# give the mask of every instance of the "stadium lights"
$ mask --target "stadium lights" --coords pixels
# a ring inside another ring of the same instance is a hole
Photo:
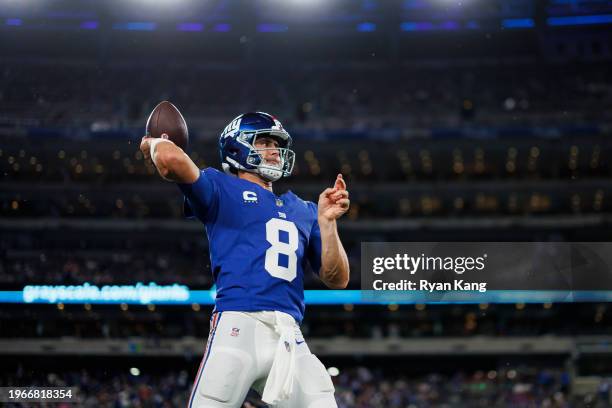
[[[97,21],[84,21],[80,23],[80,27],[81,29],[90,30],[95,30],[99,28],[99,22]]]
[[[269,33],[276,32],[284,32],[288,31],[288,27],[286,24],[268,23],[262,23],[257,26],[257,30],[260,32],[265,32]]]
[[[204,27],[204,24],[200,23],[192,22],[183,22],[185,23],[180,23],[176,25],[176,27],[177,31],[194,32],[199,32],[203,31]]]
[[[21,19],[17,18],[9,18],[5,20],[5,25],[10,26],[21,26],[23,22],[22,21]]]
[[[4,6],[5,7],[12,7],[23,6],[21,7],[29,6],[33,6],[34,1],[20,0],[0,0],[0,7]]]
[[[155,9],[159,9],[164,8],[164,9],[175,8],[178,6],[189,5],[187,4],[191,3],[195,4],[196,2],[192,0],[133,0],[131,2],[137,6],[144,7],[151,7]],[[123,5],[124,2],[120,1],[116,6]]]
[[[157,29],[157,24],[153,22],[125,22],[121,23],[116,23],[113,25],[113,29],[118,30],[141,31],[153,31]]]
[[[312,6],[316,6],[321,4],[325,2],[322,0],[291,0],[286,3],[288,3],[295,6],[300,6],[300,7],[304,6],[308,6],[308,7]]]
[[[271,7],[275,10],[275,14],[280,15],[290,16],[297,11],[298,13],[302,12],[318,14],[322,13],[331,6],[334,2],[329,2],[322,0],[264,0],[267,7]]]
[[[574,16],[552,17],[547,18],[547,24],[550,26],[559,26],[582,25],[607,24],[612,24],[612,13],[607,15],[586,15]]]
[[[529,18],[515,18],[511,19],[503,19],[502,22],[502,27],[505,28],[513,29],[518,28],[531,28],[535,27],[535,23],[533,19]]]
[[[357,31],[362,32],[372,32],[376,31],[377,26],[375,23],[367,22],[362,22],[364,23],[359,23],[357,26]]]
[[[213,31],[218,32],[227,32],[231,31],[231,25],[228,23],[219,23],[214,26]]]

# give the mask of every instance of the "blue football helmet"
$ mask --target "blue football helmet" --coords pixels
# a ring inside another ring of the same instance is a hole
[[[269,181],[274,181],[290,175],[294,165],[295,155],[291,149],[292,138],[279,121],[273,116],[263,112],[250,112],[241,115],[232,120],[225,128],[220,136],[219,145],[222,167],[227,174],[236,174],[238,170],[254,173]],[[255,148],[256,139],[263,136],[272,137],[279,142],[279,148]],[[279,151],[280,163],[266,163],[261,153],[267,150],[275,150]]]

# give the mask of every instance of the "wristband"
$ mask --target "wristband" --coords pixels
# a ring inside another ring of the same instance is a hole
[[[163,138],[154,138],[150,143],[150,156],[153,162],[154,163],[155,163],[156,153],[156,148],[159,143],[166,142],[174,144],[171,140]]]

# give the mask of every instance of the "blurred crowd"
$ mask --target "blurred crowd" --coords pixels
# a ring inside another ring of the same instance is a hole
[[[292,148],[296,153],[295,165],[290,180],[291,185],[326,181],[340,171],[353,182],[367,183],[382,182],[480,181],[547,180],[606,177],[611,174],[612,145],[604,128],[570,129],[565,133],[557,129],[550,130],[555,134],[547,136],[522,129],[511,135],[492,135],[480,137],[477,133],[462,135],[446,135],[385,140],[374,140],[370,138],[334,138],[332,133],[321,139],[311,140],[300,137],[295,138]],[[74,140],[69,137],[53,136],[4,136],[0,135],[0,175],[3,182],[28,182],[34,184],[57,184],[88,183],[90,188],[98,186],[122,187],[144,183],[150,188],[163,185],[150,161],[144,161],[139,148],[140,140],[126,135],[104,138],[98,137]],[[206,142],[193,142],[187,150],[196,166],[220,168],[217,140]]]
[[[272,112],[285,120],[289,128],[376,129],[408,127],[455,126],[468,122],[504,124],[585,123],[610,119],[609,105],[612,100],[612,80],[604,64],[543,64],[539,61],[455,66],[444,64],[419,68],[381,63],[353,64],[349,62],[334,67],[303,64],[295,69],[269,69],[265,66],[242,68],[226,65],[203,68],[196,65],[146,66],[135,64],[98,64],[95,60],[88,62],[35,62],[6,64],[0,73],[0,119],[5,122],[45,126],[83,126],[99,131],[143,124],[152,107],[161,100],[170,99],[180,107],[189,123],[208,127],[220,117],[226,122],[240,112],[256,109]]]
[[[175,237],[163,231],[158,231],[147,239],[134,233],[126,232],[115,232],[105,237],[95,232],[65,232],[64,241],[53,241],[53,237],[44,237],[22,233],[10,234],[13,238],[0,244],[0,288],[7,289],[21,288],[27,284],[64,285],[76,285],[86,283],[97,285],[133,284],[137,282],[154,282],[158,284],[172,284],[176,283],[199,289],[208,289],[213,285],[213,280],[207,244],[203,231],[190,231]],[[346,245],[352,267],[357,271],[359,260],[359,245],[351,239]],[[304,278],[306,288],[321,288],[321,284],[317,277],[307,268]],[[353,284],[358,286],[359,276],[355,272]]]
[[[610,396],[610,384],[603,381],[597,394],[589,396],[588,403],[580,400],[570,401],[568,372],[556,367],[521,365],[469,373],[459,370],[450,374],[409,375],[398,370],[367,368],[363,366],[349,366],[333,374],[339,408],[420,408],[439,407],[458,408],[491,407],[535,408],[606,407]],[[40,373],[31,376],[19,371],[3,378],[2,385],[23,384],[65,387],[76,387],[80,407],[119,408],[129,407],[156,408],[185,406],[191,389],[193,373],[182,370],[168,370],[161,372],[135,368],[128,370],[92,368],[75,371],[58,371],[44,375]],[[250,394],[242,408],[265,407],[255,394]],[[8,404],[9,408],[20,406]],[[57,407],[71,406],[66,404]]]
[[[531,304],[518,303],[505,305],[486,304],[476,305],[402,305],[374,306],[349,304],[330,306],[309,306],[301,327],[306,338],[323,338],[345,337],[353,339],[368,339],[372,341],[433,338],[486,336],[495,337],[544,336],[548,335],[567,336],[612,335],[612,314],[608,305],[599,303],[549,304]],[[58,339],[64,337],[101,340],[105,339],[139,337],[153,342],[184,337],[205,338],[208,333],[212,306],[195,304],[178,306],[121,304],[115,305],[52,303],[54,304],[30,305],[27,309],[7,306],[0,310],[0,338]]]
[[[113,251],[84,251],[80,253],[23,253],[20,257],[6,256],[0,263],[0,285],[50,284],[73,285],[87,282],[95,285],[132,284],[136,282],[155,282],[159,284],[181,283],[193,287],[209,287],[213,284],[207,254],[188,251],[184,253],[157,253],[153,256],[135,251],[122,253]]]
[[[304,199],[315,200],[322,189],[341,171],[349,184],[352,206],[346,218],[351,220],[377,218],[471,216],[549,214],[593,214],[610,212],[612,207],[606,192],[612,171],[612,146],[605,134],[593,136],[555,138],[551,140],[524,137],[488,143],[477,140],[414,140],[383,143],[370,141],[344,142],[296,143],[297,160],[293,176],[278,183],[277,191],[283,192],[290,189]],[[179,190],[156,176],[153,166],[143,161],[135,143],[125,140],[71,142],[66,139],[49,139],[44,143],[38,143],[36,138],[15,141],[8,138],[0,149],[0,180],[7,184],[0,194],[0,217],[24,217],[110,218],[115,219],[182,218],[183,204]],[[214,143],[194,144],[191,156],[200,167],[218,166],[217,148]]]
[[[336,392],[339,408],[359,408],[382,407],[388,408],[419,407],[527,407],[563,408],[578,405],[570,405],[568,398],[569,375],[561,369],[525,367],[510,368],[506,367],[497,370],[480,371],[470,374],[460,372],[450,375],[432,374],[416,379],[407,377],[400,374],[390,375],[384,371],[363,367],[357,367],[342,372],[336,380]]]
[[[603,179],[593,183],[575,183],[567,188],[559,188],[562,183],[547,184],[540,182],[521,184],[515,183],[503,184],[446,186],[436,189],[418,186],[401,190],[397,187],[375,186],[369,190],[366,186],[351,186],[351,207],[344,220],[396,219],[461,217],[518,216],[558,215],[569,216],[608,214],[612,211],[612,202],[609,195],[609,181]],[[0,217],[13,219],[52,218],[78,219],[165,220],[183,220],[183,200],[176,188],[164,188],[141,194],[124,191],[95,191],[81,192],[77,189],[66,191],[48,191],[46,195],[39,191],[7,191],[0,193],[3,197],[0,203]],[[315,201],[317,196],[327,185],[321,182],[320,187],[291,188],[293,192],[304,199]]]
[[[98,368],[90,367],[82,370],[64,372],[60,371],[44,374],[40,371],[29,375],[19,371],[13,374],[4,373],[1,382],[3,386],[28,384],[33,387],[74,387],[75,395],[70,403],[43,403],[35,405],[43,407],[67,408],[76,406],[83,407],[118,408],[138,407],[143,408],[160,408],[186,406],[189,395],[192,380],[186,371],[160,373],[149,375],[135,376],[127,372],[123,373],[115,370],[105,370]],[[6,407],[24,407],[29,405],[16,403],[7,403]]]

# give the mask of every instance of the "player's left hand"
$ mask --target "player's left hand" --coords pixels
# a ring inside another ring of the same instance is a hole
[[[349,193],[346,189],[346,184],[343,178],[342,174],[338,174],[333,188],[328,188],[320,194],[318,204],[318,218],[327,221],[332,221],[337,219],[347,212],[350,206]]]

